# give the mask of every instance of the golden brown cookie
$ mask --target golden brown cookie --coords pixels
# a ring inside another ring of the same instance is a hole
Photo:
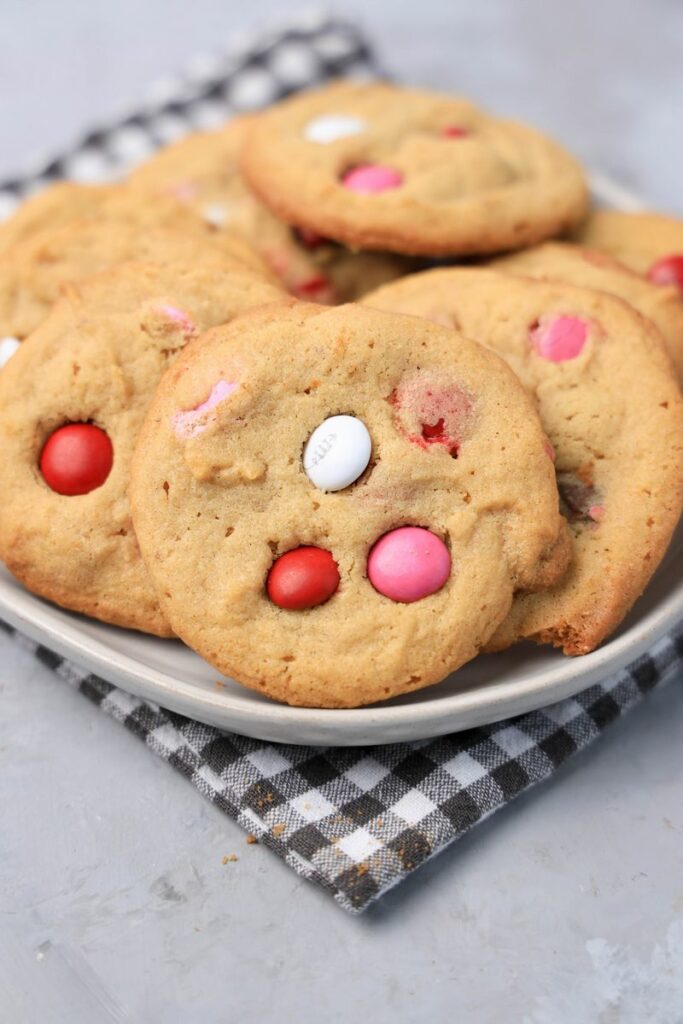
[[[0,556],[12,573],[31,590],[63,606],[112,623],[162,635],[171,634],[139,554],[127,498],[129,464],[136,435],[159,378],[188,340],[205,328],[223,322],[251,306],[279,298],[282,292],[254,277],[235,273],[231,265],[216,261],[210,264],[151,266],[127,263],[71,288],[0,372],[0,494]]]
[[[607,253],[637,272],[647,277],[656,284],[674,284],[683,292],[683,220],[655,213],[631,213],[609,210],[594,210],[575,233],[575,239],[581,244]]]
[[[135,528],[164,610],[178,635],[221,671],[275,699],[295,705],[351,708],[428,686],[473,657],[508,612],[514,591],[548,578],[551,558],[555,579],[567,563],[556,556],[563,527],[547,441],[530,400],[504,363],[487,350],[437,325],[354,306],[326,309],[305,303],[254,311],[194,342],[162,380],[135,453],[131,486]]]
[[[142,229],[132,222],[90,218],[34,233],[24,242],[18,242],[0,258],[0,334],[22,339],[37,328],[59,296],[62,285],[80,282],[95,273],[130,260],[152,263],[180,262],[191,265],[217,261],[237,272],[262,277],[238,256],[230,254],[214,236],[204,232],[189,233],[174,229],[149,226]]]
[[[679,380],[683,383],[683,302],[677,287],[656,285],[604,253],[569,243],[550,242],[500,258],[491,264],[492,268],[545,280],[558,281],[604,291],[620,297],[653,322],[661,333],[678,374]]]
[[[163,227],[194,234],[206,234],[210,226],[188,208],[180,206],[170,197],[151,189],[133,188],[121,184],[103,185],[85,185],[64,181],[48,187],[25,200],[11,217],[0,225],[0,255],[13,246],[51,229],[64,227],[75,221],[90,219],[109,221],[138,226],[141,230],[151,227]],[[229,254],[232,242],[247,261],[251,260],[257,269],[262,269],[262,264],[248,246],[231,238],[221,238],[221,244]]]
[[[494,252],[532,244],[569,228],[585,216],[586,186],[581,168],[565,151],[529,126],[493,118],[465,100],[382,83],[364,84],[341,82],[312,91],[300,93],[269,109],[250,125],[241,163],[248,183],[279,217],[287,222],[362,249],[384,249],[415,255],[456,255]]]
[[[248,125],[254,118],[241,117],[234,120],[220,131],[193,134],[160,151],[140,166],[131,177],[131,184],[165,196],[172,196],[193,210],[216,228],[227,230],[244,239],[257,250],[291,293],[303,299],[329,304],[355,300],[368,291],[417,268],[409,261],[392,254],[354,253],[311,232],[298,232],[276,218],[247,187],[239,170],[239,159]]]
[[[658,331],[624,302],[608,294],[562,284],[532,280],[489,270],[454,268],[427,272],[406,278],[367,297],[367,303],[386,310],[418,315],[449,324],[497,352],[506,360],[538,403],[541,418],[555,451],[558,485],[574,536],[574,557],[568,575],[550,591],[516,597],[511,613],[493,637],[492,646],[498,649],[525,637],[554,644],[569,654],[588,653],[614,630],[646,586],[664,554],[680,516],[683,499],[683,405],[672,366]]]

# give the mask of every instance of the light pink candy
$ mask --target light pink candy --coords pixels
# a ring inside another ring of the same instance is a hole
[[[213,387],[207,399],[192,410],[179,412],[173,415],[171,422],[176,436],[182,439],[188,439],[202,432],[208,425],[207,413],[221,402],[229,397],[238,388],[238,384],[220,379]]]
[[[161,304],[157,307],[160,314],[176,324],[187,333],[192,333],[195,329],[195,325],[187,313],[180,309],[169,304]]]
[[[553,362],[562,362],[576,358],[582,351],[586,343],[588,335],[588,324],[580,318],[567,315],[559,315],[540,322],[537,326],[531,329],[530,334],[531,340],[540,356]]]
[[[596,522],[602,521],[606,513],[604,506],[600,505],[593,505],[588,510],[588,514],[591,519]]]
[[[346,173],[343,178],[343,184],[350,190],[360,194],[373,194],[399,187],[402,183],[403,177],[401,173],[393,168],[381,165],[368,164],[356,167]]]
[[[444,543],[431,531],[418,527],[401,527],[382,536],[373,547],[368,558],[368,576],[374,588],[383,595],[397,602],[409,603],[419,600],[436,592],[444,585],[451,572],[451,557]]]

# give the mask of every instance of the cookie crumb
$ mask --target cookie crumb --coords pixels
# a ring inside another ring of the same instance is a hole
[[[279,838],[284,832],[286,828],[286,823],[278,823],[273,825],[271,831],[274,836]]]
[[[245,840],[247,844],[251,845],[258,844],[258,840],[256,836],[252,834],[247,834]]]
[[[358,876],[362,876],[369,871],[369,867],[366,861],[361,863],[356,866],[356,872]]]
[[[235,853],[231,853],[223,856],[221,862],[223,866],[229,863],[237,862],[239,858]]]

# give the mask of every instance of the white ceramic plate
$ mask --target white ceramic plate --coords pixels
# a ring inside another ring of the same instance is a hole
[[[274,703],[228,679],[220,677],[207,663],[177,641],[162,640],[108,626],[62,610],[26,592],[0,564],[0,616],[24,633],[121,688],[183,714],[224,729],[272,741],[321,745],[356,745],[406,741],[449,733],[516,715],[572,695],[627,664],[648,649],[665,632],[683,618],[683,582],[680,578],[680,557],[683,546],[683,534],[680,530],[659,572],[619,632],[599,650],[580,658],[567,658],[555,650],[524,644],[498,655],[480,657],[432,688],[370,708],[336,711],[292,708]],[[594,190],[601,200],[613,206],[635,210],[639,201],[603,178],[593,178]]]

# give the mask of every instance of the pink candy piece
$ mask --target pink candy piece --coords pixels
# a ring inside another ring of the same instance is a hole
[[[178,412],[173,416],[171,421],[176,436],[182,439],[188,439],[202,432],[208,425],[207,413],[221,402],[229,397],[238,388],[238,384],[220,379],[213,387],[207,399],[192,410]]]
[[[169,186],[168,193],[181,202],[188,203],[193,202],[196,197],[197,192],[196,187],[192,181],[179,181]]]
[[[195,329],[195,325],[191,318],[182,310],[169,304],[160,304],[157,308],[159,313],[180,327],[185,333],[192,333]]]
[[[544,318],[530,329],[530,336],[532,343],[541,357],[553,362],[562,362],[576,358],[582,351],[586,343],[588,335],[588,323],[577,316],[560,315],[555,317]]]
[[[342,179],[345,187],[359,194],[373,194],[396,188],[402,184],[403,178],[402,174],[393,168],[387,166],[371,164],[358,166],[346,172]]]
[[[431,531],[418,527],[402,527],[391,531],[380,538],[370,552],[367,565],[368,576],[374,588],[381,594],[396,602],[409,603],[419,600],[436,592],[444,585],[451,572],[451,557],[444,543]]]
[[[588,510],[588,515],[593,521],[598,522],[602,521],[605,515],[606,511],[603,505],[592,505]]]

